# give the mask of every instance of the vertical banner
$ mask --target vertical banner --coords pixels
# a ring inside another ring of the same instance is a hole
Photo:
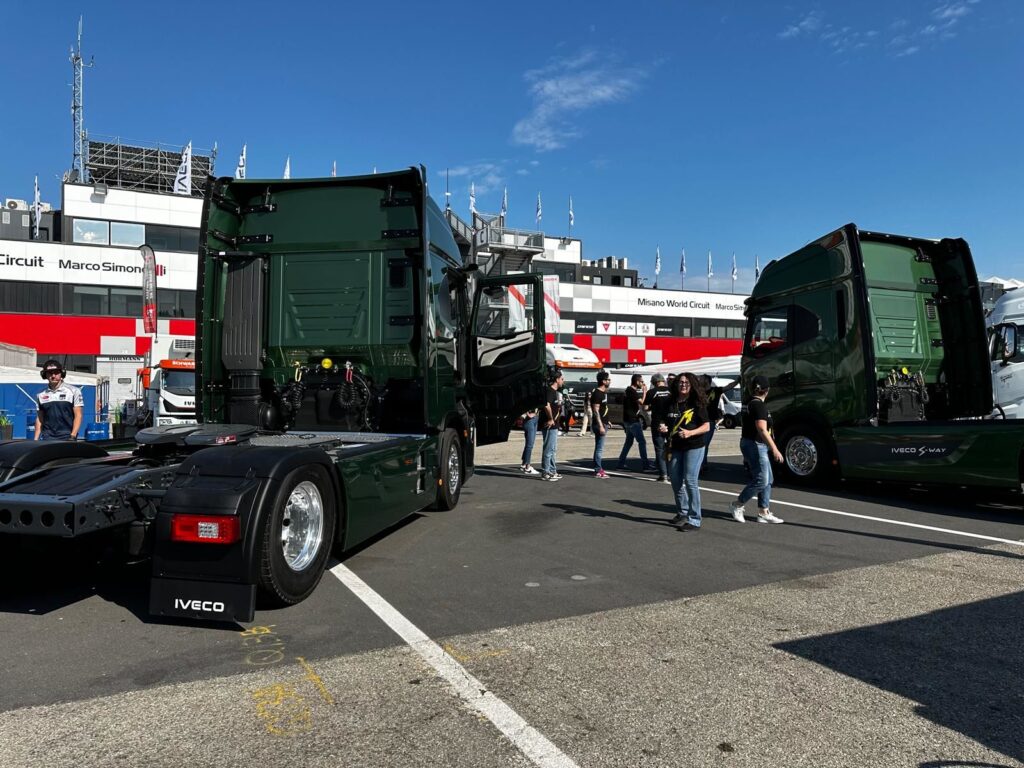
[[[190,141],[184,149],[181,156],[181,161],[174,181],[173,190],[173,194],[191,195],[192,157],[192,146]]]
[[[559,280],[558,275],[543,275],[544,322],[546,334],[558,334],[560,330]]]
[[[156,333],[157,327],[157,298],[155,253],[151,247],[143,244],[140,248],[143,260],[143,283],[142,287],[143,299],[142,318],[145,333]]]

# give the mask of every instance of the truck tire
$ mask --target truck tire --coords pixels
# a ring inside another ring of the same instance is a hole
[[[731,414],[725,414],[723,417],[722,426],[727,429],[732,429],[737,426],[736,417]]]
[[[833,451],[831,443],[822,430],[815,427],[799,425],[785,429],[778,443],[778,447],[783,456],[782,469],[784,476],[797,485],[813,485],[823,483],[834,475],[833,458]]]
[[[443,511],[454,509],[458,502],[465,474],[464,469],[463,451],[456,430],[449,428],[442,433],[439,456],[439,479],[436,499],[429,509]]]
[[[293,470],[285,477],[269,511],[264,517],[257,549],[260,557],[258,583],[262,603],[271,606],[291,605],[302,601],[315,589],[322,575],[331,552],[337,521],[337,502],[334,489],[325,469],[318,465],[307,465]]]

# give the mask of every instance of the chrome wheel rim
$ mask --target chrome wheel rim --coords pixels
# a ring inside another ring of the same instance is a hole
[[[320,550],[323,535],[324,511],[322,497],[316,484],[310,481],[303,481],[292,490],[284,509],[281,532],[281,543],[284,560],[290,569],[297,572],[304,570],[313,562]]]
[[[449,448],[447,459],[447,468],[446,472],[449,494],[453,497],[458,490],[461,479],[461,471],[458,446],[452,442]]]
[[[813,473],[818,465],[818,451],[813,441],[805,436],[794,436],[788,443],[786,447],[786,461],[789,468],[795,475],[805,477]]]

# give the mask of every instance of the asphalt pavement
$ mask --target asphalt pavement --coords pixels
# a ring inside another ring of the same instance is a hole
[[[0,691],[0,766],[393,766],[1024,766],[1024,651],[1018,637],[1024,622],[1024,518],[1018,499],[863,484],[824,491],[777,487],[772,506],[785,525],[737,524],[726,509],[743,482],[736,431],[718,431],[701,491],[706,523],[699,533],[681,533],[667,523],[674,512],[671,490],[648,473],[614,471],[623,433],[612,431],[604,454],[609,480],[592,476],[592,437],[566,436],[559,441],[560,483],[547,483],[518,472],[521,437],[479,450],[477,470],[455,511],[419,514],[343,558],[306,602],[288,609],[260,612],[251,625],[223,627],[152,621],[146,614],[147,566],[102,564],[102,553],[73,547],[54,553],[23,553],[1,564],[0,631],[5,654]]]

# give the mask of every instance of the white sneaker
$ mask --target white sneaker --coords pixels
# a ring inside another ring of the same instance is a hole
[[[763,513],[758,513],[757,518],[758,522],[763,523],[782,524],[784,520],[772,514],[770,510]]]
[[[736,501],[730,502],[731,515],[736,522],[745,523],[744,510],[744,505]]]
[[[521,468],[521,470],[524,474],[531,475],[535,475],[539,474],[538,470],[529,465]]]

